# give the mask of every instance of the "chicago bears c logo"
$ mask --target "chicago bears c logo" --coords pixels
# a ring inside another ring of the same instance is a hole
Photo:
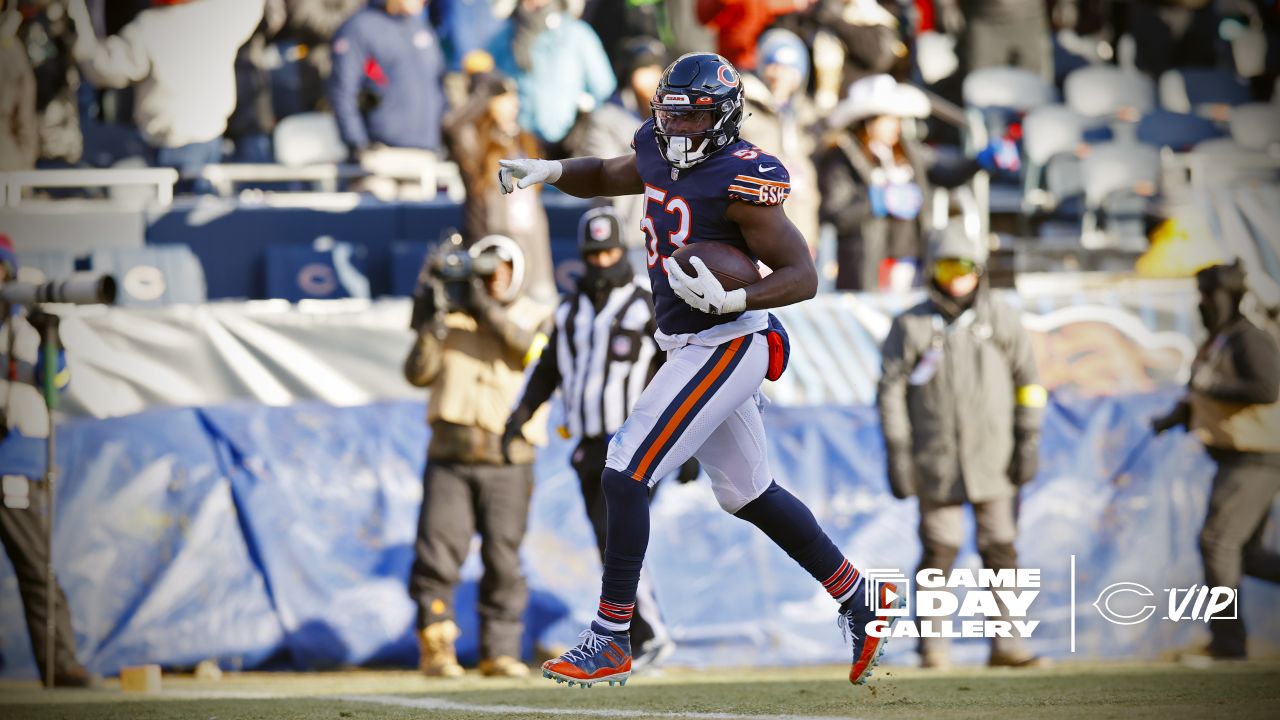
[[[718,69],[718,79],[728,87],[735,87],[739,84],[739,80],[735,72],[727,65],[721,65]]]

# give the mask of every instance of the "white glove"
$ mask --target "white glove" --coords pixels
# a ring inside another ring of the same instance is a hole
[[[503,194],[511,194],[516,187],[522,189],[527,188],[536,183],[553,183],[560,179],[562,172],[562,164],[558,161],[550,161],[539,159],[500,159],[499,182]],[[513,187],[513,179],[518,181]]]
[[[741,288],[727,292],[699,257],[692,257],[690,261],[697,273],[696,277],[687,275],[674,258],[665,258],[664,264],[672,290],[684,301],[693,308],[701,312],[715,315],[736,313],[745,310],[745,289]]]

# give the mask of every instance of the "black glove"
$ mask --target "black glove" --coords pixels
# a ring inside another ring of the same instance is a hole
[[[701,471],[700,464],[696,458],[691,458],[682,464],[678,471],[677,480],[680,484],[686,484],[696,480]]]
[[[891,450],[888,455],[887,464],[888,479],[892,494],[899,499],[906,499],[916,495],[915,471],[914,460],[910,452],[905,450]]]
[[[1166,415],[1155,418],[1151,421],[1151,427],[1154,434],[1159,435],[1171,429],[1178,427],[1186,428],[1190,422],[1190,405],[1184,401],[1179,403]]]
[[[1015,434],[1014,448],[1008,472],[1009,479],[1015,485],[1020,487],[1029,483],[1034,479],[1038,470],[1040,437],[1038,432],[1021,432]]]
[[[519,406],[512,413],[505,425],[501,441],[501,450],[504,461],[508,464],[512,464],[510,453],[512,444],[518,439],[523,439],[522,428],[532,416],[532,412],[523,406]]]

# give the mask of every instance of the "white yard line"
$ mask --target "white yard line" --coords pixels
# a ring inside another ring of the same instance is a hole
[[[678,720],[858,720],[847,716],[838,717],[783,715],[754,715],[713,712],[675,712],[611,709],[567,708],[502,705],[482,705],[462,703],[431,697],[419,697],[415,698],[381,695],[345,695],[331,698],[345,702],[381,704],[417,709],[449,711],[501,715],[509,715],[515,713],[566,716],[625,718],[672,718]]]

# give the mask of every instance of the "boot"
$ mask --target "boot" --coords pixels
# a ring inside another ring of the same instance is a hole
[[[463,668],[458,664],[455,649],[455,641],[460,635],[459,627],[451,620],[444,620],[431,624],[419,631],[420,657],[419,670],[429,677],[458,677],[464,674]]]
[[[487,677],[499,677],[520,678],[527,677],[530,673],[528,666],[511,656],[503,655],[492,659],[481,660],[479,667],[482,674]]]

